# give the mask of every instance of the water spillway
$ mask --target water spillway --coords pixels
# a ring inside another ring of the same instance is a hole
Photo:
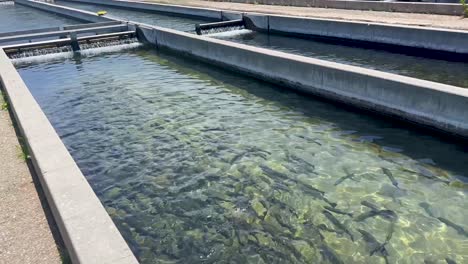
[[[134,46],[140,44],[136,36],[135,27],[121,21],[107,21],[105,22],[81,24],[68,26],[53,27],[29,30],[3,33],[0,37],[0,46],[5,54],[16,62],[19,60],[29,60],[30,57],[40,57],[35,59],[42,60],[58,56],[68,57],[72,56],[76,53],[86,50],[86,53],[97,48],[116,46],[121,46],[114,49],[126,48],[122,46]]]
[[[89,4],[65,1],[56,1],[56,4],[79,9],[93,12],[95,13],[101,10],[105,10],[109,15],[120,19],[127,20],[153,25],[184,31],[194,32],[194,25],[198,23],[203,23],[211,20],[206,19],[200,19],[183,17],[169,14],[163,14],[152,12],[147,12],[137,11],[106,6],[100,5],[93,5]]]
[[[367,263],[380,261],[417,263],[449,259],[462,263],[467,259],[465,247],[467,225],[464,220],[468,214],[466,175],[468,160],[463,143],[458,145],[387,120],[365,115],[267,84],[201,64],[149,49],[141,48],[136,50],[47,62],[42,64],[24,63],[16,65],[21,75],[124,236],[143,264],[164,261],[188,263],[209,262],[268,263],[311,263],[322,262]],[[371,255],[375,243],[383,244],[383,249]]]
[[[66,25],[71,25],[80,23],[80,21],[74,19],[66,18],[62,16],[53,14],[28,7],[23,6],[15,4],[0,5],[0,37],[2,33],[15,31],[28,30],[49,27],[54,27]]]
[[[197,24],[195,28],[196,28],[196,32],[198,35],[202,35],[217,34],[223,32],[231,31],[235,31],[245,29],[245,24],[242,18],[237,20],[233,20],[227,21],[216,22],[201,24]]]
[[[18,64],[29,62],[45,62],[62,58],[69,58],[93,55],[103,53],[136,48],[142,45],[136,38],[129,36],[124,38],[118,37],[90,40],[82,40],[78,41],[80,50],[74,51],[68,40],[66,40],[58,46],[55,42],[53,45],[41,45],[37,47],[33,46],[28,48],[22,48],[18,50],[17,46],[11,50],[6,50],[13,63]]]

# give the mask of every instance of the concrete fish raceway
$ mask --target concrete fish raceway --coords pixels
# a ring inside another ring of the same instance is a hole
[[[94,27],[61,29],[54,28],[41,31],[25,31],[0,36],[0,41],[33,39],[38,36],[62,37],[48,42],[61,41],[67,45],[80,39],[75,34],[93,31],[102,34],[136,34],[141,42],[149,43],[158,49],[167,49],[184,56],[189,56],[211,64],[220,65],[236,72],[353,106],[393,117],[462,138],[468,137],[468,89],[372,70],[255,47],[130,21],[126,22],[107,16],[99,16],[93,13],[43,2],[27,0],[15,0],[16,4],[32,7],[87,22],[96,23]],[[4,46],[0,53],[0,74],[1,84],[10,101],[14,117],[25,139],[37,172],[67,248],[74,263],[137,263],[136,259],[85,178],[21,78],[5,52],[21,48],[20,44]],[[292,17],[260,14],[229,12],[221,10],[110,0],[102,0],[97,3],[115,7],[204,18],[217,21],[242,20],[248,29],[287,35],[316,36],[369,43],[381,44],[398,48],[411,48],[466,58],[468,54],[468,32],[430,28],[423,29],[415,27]],[[96,3],[90,0],[80,0],[77,2]]]

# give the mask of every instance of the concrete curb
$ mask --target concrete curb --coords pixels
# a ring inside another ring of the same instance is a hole
[[[273,5],[291,6],[306,7],[327,8],[345,9],[352,10],[365,10],[391,12],[416,13],[434,14],[445,15],[454,15],[459,16],[463,15],[463,8],[457,1],[453,1],[453,3],[442,3],[408,2],[393,2],[371,1],[360,1],[338,0],[209,0],[216,2],[220,1],[224,2],[228,2],[252,4]]]
[[[73,263],[98,263],[123,264],[138,263],[133,254],[92,189],[45,115],[31,94],[13,65],[2,49],[0,49],[0,77],[1,85],[8,96],[12,112],[21,133],[24,137],[34,166],[61,234]]]

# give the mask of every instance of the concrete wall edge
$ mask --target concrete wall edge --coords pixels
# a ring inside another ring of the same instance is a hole
[[[110,217],[52,126],[11,62],[2,49],[0,49],[0,84],[7,96],[13,116],[26,142],[34,168],[37,174],[66,247],[73,263],[102,263],[133,264],[138,262]]]

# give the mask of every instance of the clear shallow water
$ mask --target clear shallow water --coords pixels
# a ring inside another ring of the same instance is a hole
[[[378,117],[372,117],[241,76],[220,71],[186,59],[179,59],[142,48],[131,51],[17,66],[20,73],[135,253],[143,263],[385,263],[385,258],[391,263],[444,263],[446,258],[463,264],[468,261],[467,215],[468,205],[465,173],[468,165],[467,145],[450,143]],[[385,242],[385,246],[376,251],[377,244]]]
[[[200,23],[206,22],[207,20],[188,18],[170,15],[166,15],[155,13],[135,11],[133,10],[126,10],[107,6],[97,5],[92,5],[83,3],[79,3],[64,1],[56,1],[56,4],[62,5],[87,11],[96,12],[103,10],[107,11],[108,15],[126,20],[148,24],[162,27],[174,29],[182,31],[191,32],[195,32],[195,24]]]
[[[23,6],[15,4],[2,4],[0,7],[0,33],[16,31],[22,30],[26,30],[35,29],[68,25],[78,24],[83,23],[76,20],[72,19],[65,18],[54,14]]]
[[[439,60],[388,52],[380,50],[376,50],[332,44],[318,41],[264,34],[245,30],[241,30],[212,35],[212,37],[228,40],[249,45],[271,49],[330,61],[367,68],[438,82],[468,88],[468,63]]]

